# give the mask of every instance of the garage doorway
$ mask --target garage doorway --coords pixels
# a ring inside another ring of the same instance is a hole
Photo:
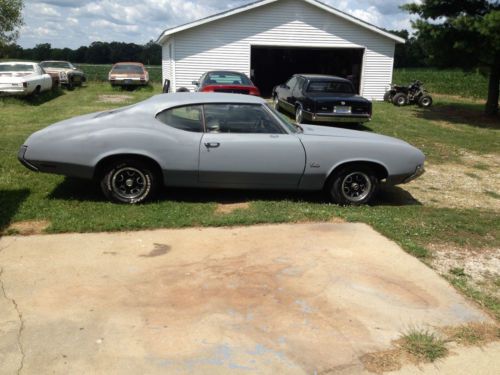
[[[283,83],[294,74],[301,73],[334,75],[351,79],[358,93],[360,89],[363,56],[364,54],[364,48],[323,48],[299,47],[255,46],[251,46],[251,77],[256,86],[260,89],[262,96],[266,97],[270,97],[274,86]]]

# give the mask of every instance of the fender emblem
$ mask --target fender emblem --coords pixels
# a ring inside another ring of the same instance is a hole
[[[312,162],[314,163],[310,163],[310,167],[313,168],[320,168],[320,164],[316,162]]]

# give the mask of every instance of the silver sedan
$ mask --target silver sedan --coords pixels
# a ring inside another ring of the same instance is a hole
[[[233,94],[176,93],[157,95],[137,104],[118,109],[81,116],[54,124],[31,135],[21,147],[18,156],[22,164],[35,171],[99,180],[104,195],[115,202],[138,203],[151,199],[160,187],[167,186],[325,191],[331,200],[343,205],[356,205],[368,203],[375,194],[379,182],[384,180],[391,184],[405,183],[417,177],[423,172],[425,156],[420,150],[399,139],[365,132],[301,124],[297,127],[272,108],[262,98]]]

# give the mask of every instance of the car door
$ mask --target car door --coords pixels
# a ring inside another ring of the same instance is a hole
[[[287,132],[273,115],[263,105],[245,104],[204,104],[205,126],[206,131],[203,136],[200,147],[199,180],[201,184],[222,187],[238,187],[293,188],[298,186],[305,167],[305,151],[298,137]]]
[[[293,113],[295,112],[295,103],[293,95],[293,91],[297,83],[297,78],[298,77],[294,76],[284,84],[280,89],[280,94],[278,98],[280,102],[281,107],[286,110]]]

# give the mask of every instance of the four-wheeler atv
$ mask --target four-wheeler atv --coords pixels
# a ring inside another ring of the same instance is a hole
[[[432,98],[425,89],[421,81],[416,80],[408,86],[391,85],[391,89],[385,93],[384,97],[384,101],[392,102],[395,106],[403,106],[409,104],[417,104],[421,107],[430,107],[433,102]]]

